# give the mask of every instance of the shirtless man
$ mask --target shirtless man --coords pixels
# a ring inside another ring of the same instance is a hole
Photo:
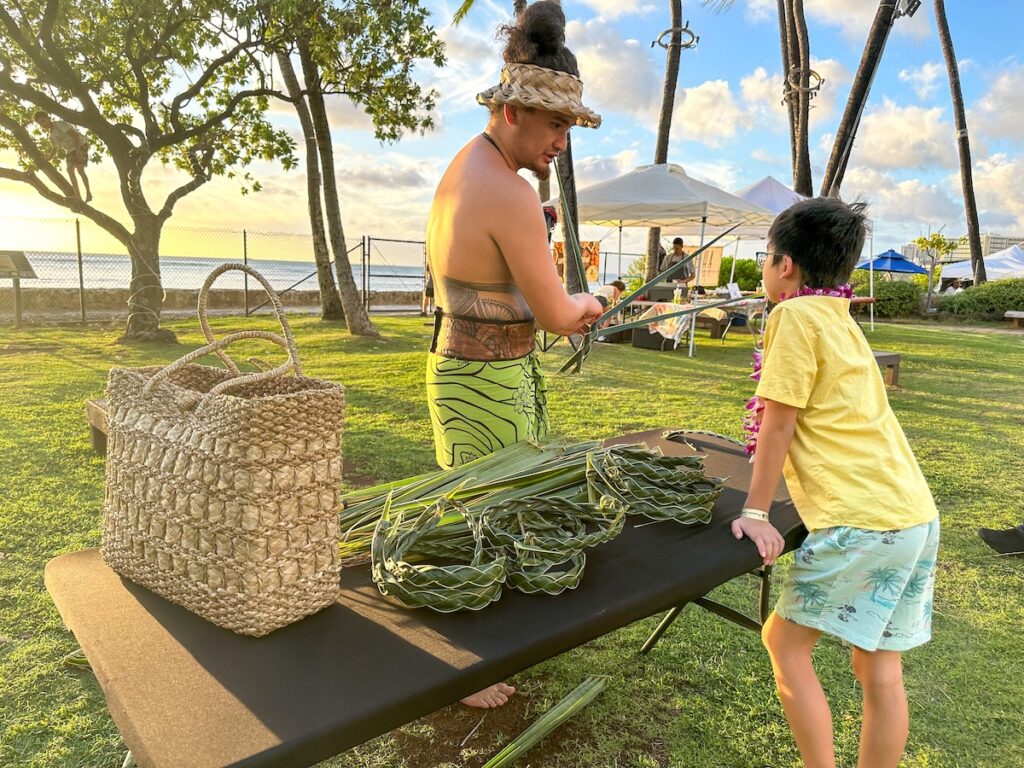
[[[549,251],[545,219],[537,193],[517,171],[526,168],[542,179],[549,176],[553,159],[564,150],[571,125],[598,127],[601,119],[582,104],[582,83],[578,80],[575,58],[564,46],[564,15],[556,3],[544,0],[528,7],[513,26],[503,29],[508,38],[500,84],[477,96],[491,112],[484,133],[473,138],[454,158],[437,187],[427,227],[427,250],[436,293],[435,331],[427,366],[426,382],[438,464],[444,468],[455,467],[523,439],[543,440],[547,429],[546,392],[534,340],[536,325],[561,336],[579,332],[601,316],[601,304],[590,294],[567,295],[559,279]],[[485,708],[503,705],[515,689],[501,682],[463,700],[466,705]]]

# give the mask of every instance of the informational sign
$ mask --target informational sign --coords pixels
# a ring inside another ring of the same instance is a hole
[[[738,284],[739,283],[732,282],[728,284],[729,297],[733,299],[738,299],[742,298],[742,293]]]
[[[37,276],[27,258],[26,254],[22,251],[0,250],[0,278],[37,279]]]

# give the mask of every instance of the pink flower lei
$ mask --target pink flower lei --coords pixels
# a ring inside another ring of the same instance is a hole
[[[756,450],[758,434],[764,410],[764,404],[756,394],[749,399],[746,405],[745,415],[743,419],[743,429],[746,443],[745,452],[752,462]],[[848,299],[854,297],[851,284],[844,284],[831,289],[813,289],[805,286],[795,293],[788,295],[784,293],[780,296],[780,301],[806,296],[825,296]],[[752,355],[753,359],[753,371],[750,378],[756,382],[760,380],[763,361],[763,350],[755,349]]]

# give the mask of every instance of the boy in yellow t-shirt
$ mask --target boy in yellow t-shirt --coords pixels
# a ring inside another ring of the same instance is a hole
[[[897,768],[910,729],[902,675],[901,652],[930,640],[932,599],[939,528],[936,506],[902,430],[888,404],[882,377],[864,336],[850,315],[847,282],[864,243],[864,205],[847,205],[835,198],[815,198],[795,204],[777,217],[769,232],[768,251],[760,256],[768,299],[779,303],[769,316],[757,395],[764,407],[757,433],[752,483],[742,515],[731,524],[736,538],[750,537],[768,565],[782,553],[783,540],[767,515],[780,474],[784,474],[794,504],[810,534],[796,554],[777,606],[762,629],[783,706],[806,768],[835,768],[831,712],[812,664],[812,649],[823,631],[852,644],[852,668],[863,689],[863,717],[858,768]]]

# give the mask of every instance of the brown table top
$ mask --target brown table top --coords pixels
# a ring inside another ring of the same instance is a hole
[[[342,593],[335,606],[262,638],[241,637],[213,625],[114,574],[95,548],[58,557],[46,565],[45,582],[64,620],[81,645],[106,696],[111,715],[140,766],[292,766],[312,764],[412,720],[544,660],[628,624],[707,593],[712,588],[761,565],[753,545],[733,539],[727,526],[743,504],[751,470],[739,447],[714,438],[693,437],[694,446],[707,453],[708,474],[730,477],[708,526],[688,527],[670,522],[634,527],[630,522],[616,540],[588,551],[581,587],[556,597],[530,596],[507,589],[497,603],[481,611],[450,614],[404,609],[382,598],[370,580],[367,566],[342,571]],[[783,488],[773,508],[773,521],[793,548],[805,533]],[[659,444],[666,454],[688,451],[682,444],[661,440],[662,429],[608,441]]]

